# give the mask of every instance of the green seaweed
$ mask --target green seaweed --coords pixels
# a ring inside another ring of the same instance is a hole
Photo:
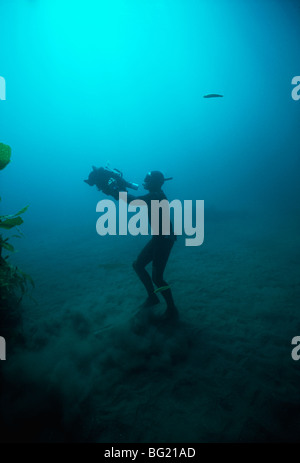
[[[0,143],[0,170],[4,169],[10,161],[11,155],[11,150],[10,146]]]
[[[10,307],[12,302],[18,304],[21,300],[27,289],[29,282],[34,288],[34,283],[31,277],[27,274],[21,271],[19,268],[12,265],[5,259],[1,257],[0,270],[0,303],[3,307]]]
[[[6,308],[18,304],[27,290],[28,284],[34,285],[32,278],[27,274],[21,271],[18,267],[11,265],[8,261],[9,256],[3,257],[1,252],[4,250],[10,253],[16,252],[13,246],[9,241],[9,238],[0,234],[0,308]],[[11,215],[0,215],[0,228],[6,230],[6,231],[19,226],[23,223],[23,219],[20,216],[28,210],[28,205],[16,213]],[[4,169],[10,161],[11,157],[11,148],[7,145],[0,143],[0,170]],[[20,231],[19,234],[13,237],[21,237]]]

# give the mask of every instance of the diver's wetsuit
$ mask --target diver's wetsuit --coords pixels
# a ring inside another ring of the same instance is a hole
[[[146,289],[149,297],[154,296],[154,287],[153,282],[158,288],[162,288],[161,293],[167,304],[167,308],[171,310],[175,307],[171,290],[163,277],[164,272],[168,259],[176,238],[171,221],[170,222],[170,235],[162,235],[162,228],[161,211],[160,209],[159,228],[159,235],[153,235],[151,240],[142,250],[133,264],[133,267]],[[160,190],[155,192],[149,192],[148,194],[140,196],[135,196],[128,194],[127,199],[128,203],[134,200],[142,200],[148,205],[148,216],[150,225],[151,227],[151,200],[157,200],[159,201],[167,199],[163,191]],[[145,268],[145,267],[152,261],[152,279]]]

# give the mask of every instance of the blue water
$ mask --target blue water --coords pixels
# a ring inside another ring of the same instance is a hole
[[[20,368],[29,420],[43,423],[43,393],[35,401],[28,393],[33,386],[39,392],[42,384],[52,385],[45,396],[59,407],[47,426],[34,426],[25,439],[123,442],[261,441],[295,440],[297,435],[293,419],[288,432],[284,409],[299,410],[296,392],[300,366],[290,358],[292,336],[300,335],[298,322],[299,290],[300,101],[292,100],[292,77],[300,75],[299,44],[300,3],[296,1],[170,0],[112,0],[108,1],[2,0],[0,7],[0,74],[6,80],[6,101],[0,101],[0,141],[13,147],[11,164],[1,172],[1,213],[10,214],[29,204],[22,227],[23,239],[13,241],[19,252],[10,260],[32,275],[36,283],[33,298],[23,300],[25,346],[6,361],[5,379],[11,387]],[[122,170],[127,179],[141,184],[148,170],[160,170],[174,179],[163,188],[169,199],[201,199],[205,201],[205,241],[199,248],[186,248],[179,238],[166,271],[172,284],[183,324],[181,330],[165,334],[150,326],[142,338],[132,333],[129,321],[145,295],[130,266],[146,240],[129,237],[99,237],[96,233],[96,203],[105,196],[83,182],[94,164],[99,167],[107,163]],[[18,436],[28,423],[21,415],[22,404],[16,403],[12,411],[16,424],[10,424],[10,433]],[[87,419],[73,432],[83,408]],[[221,93],[224,98],[204,99],[204,94]],[[154,416],[153,405],[159,402],[162,415]],[[95,351],[108,352],[95,363]],[[177,341],[183,353],[182,358],[175,348]],[[113,388],[115,401],[106,397]],[[70,381],[62,374],[67,369]],[[74,397],[77,409],[68,397]]]

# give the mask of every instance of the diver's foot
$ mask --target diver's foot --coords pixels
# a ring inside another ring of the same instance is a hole
[[[162,316],[160,320],[172,323],[175,323],[179,321],[179,313],[176,307],[174,306],[170,307],[167,307],[166,311],[165,312]]]
[[[147,308],[151,307],[160,303],[158,296],[154,293],[149,296],[148,297],[140,307],[141,308]]]
[[[149,327],[150,319],[151,316],[150,313],[151,308],[143,308],[137,312],[132,319],[130,325],[131,323],[131,328],[134,333],[138,335],[140,335],[145,334],[145,333]]]

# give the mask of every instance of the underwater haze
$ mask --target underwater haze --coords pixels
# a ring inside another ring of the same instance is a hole
[[[299,397],[300,363],[291,358],[293,336],[300,336],[299,313],[300,202],[300,101],[292,100],[292,78],[300,74],[300,2],[291,0],[252,0],[246,3],[235,0],[85,0],[0,0],[0,74],[6,81],[6,101],[0,101],[0,142],[12,146],[11,162],[1,173],[1,214],[12,214],[27,205],[21,239],[10,238],[18,252],[8,259],[32,277],[36,285],[22,300],[22,334],[7,345],[6,361],[0,362],[2,441],[17,442],[274,442],[299,441]],[[155,324],[149,321],[137,330],[132,326],[138,309],[146,294],[131,265],[150,237],[99,236],[96,232],[96,203],[107,196],[84,183],[93,167],[107,164],[122,171],[126,179],[139,184],[139,195],[146,172],[157,169],[173,179],[162,187],[169,200],[205,200],[205,242],[199,247],[185,247],[183,236],[175,243],[164,275],[171,286],[180,318],[178,324]],[[223,98],[203,98],[210,94],[222,94]]]

